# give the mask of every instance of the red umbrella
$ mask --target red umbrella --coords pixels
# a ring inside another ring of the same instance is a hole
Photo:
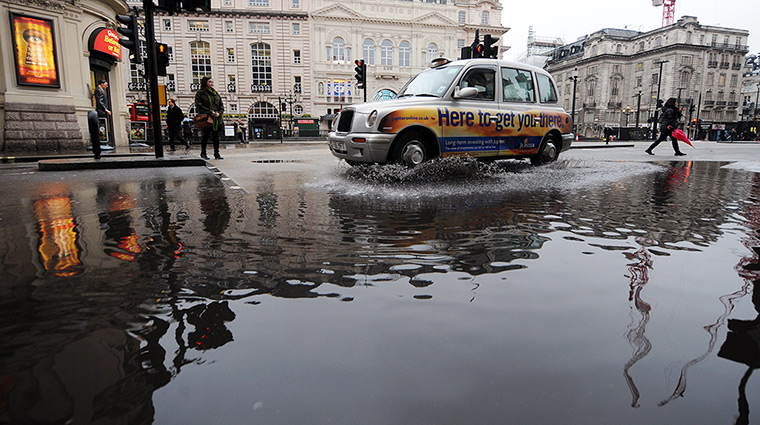
[[[672,131],[672,136],[676,138],[676,139],[685,143],[694,148],[693,144],[692,143],[683,131],[679,129],[676,129]]]

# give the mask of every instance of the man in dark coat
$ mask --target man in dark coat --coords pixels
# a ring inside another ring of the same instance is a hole
[[[108,99],[105,91],[108,87],[108,83],[104,80],[100,80],[95,90],[94,94],[96,102],[96,109],[99,118],[104,118],[110,116],[111,112],[108,103]]]
[[[168,99],[168,105],[166,123],[167,121],[167,128],[169,136],[169,140],[171,151],[175,151],[175,137],[184,144],[186,148],[190,148],[188,141],[183,138],[181,132],[181,127],[184,115],[180,107],[176,105],[175,99]]]

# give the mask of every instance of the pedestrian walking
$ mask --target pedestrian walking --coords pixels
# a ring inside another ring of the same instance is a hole
[[[181,128],[182,122],[185,117],[180,107],[176,105],[176,101],[173,99],[168,99],[167,103],[168,103],[167,115],[166,120],[170,146],[171,151],[175,151],[175,138],[184,144],[187,149],[189,149],[189,143],[181,136]]]
[[[96,110],[99,118],[106,118],[111,115],[111,111],[108,102],[108,98],[106,94],[106,91],[108,87],[108,82],[104,80],[100,80],[95,90],[94,94],[96,102]]]
[[[669,98],[665,103],[661,111],[661,116],[659,120],[660,124],[660,136],[644,151],[650,155],[654,155],[653,149],[668,137],[671,138],[673,148],[676,156],[682,156],[687,155],[680,151],[677,139],[672,135],[672,131],[676,129],[682,114],[678,107],[676,98]]]
[[[208,159],[206,149],[209,138],[212,138],[214,149],[214,159],[223,159],[219,152],[220,136],[220,132],[224,127],[222,116],[224,109],[221,97],[214,89],[214,81],[211,77],[207,76],[202,78],[199,89],[195,96],[195,103],[197,114],[209,114],[213,119],[213,125],[202,130],[201,149],[201,158]]]
[[[182,128],[183,136],[185,140],[187,149],[189,149],[192,141],[193,135],[192,121],[189,117],[185,117],[182,122]]]

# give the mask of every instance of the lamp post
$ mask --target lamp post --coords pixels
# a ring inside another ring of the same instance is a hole
[[[653,63],[655,64],[659,64],[658,84],[657,95],[656,100],[659,101],[660,97],[661,84],[663,64],[669,62],[668,60],[662,60]],[[657,108],[655,111],[652,135],[652,139],[655,140],[657,136],[657,124],[659,116],[659,111]]]
[[[643,92],[639,86],[638,90],[637,95],[635,95],[637,98],[637,103],[636,122],[636,126],[638,132],[639,124],[640,113],[641,97]]]
[[[760,83],[757,84],[758,89],[757,90],[756,99],[754,107],[753,116],[754,120],[757,120],[758,100],[760,100]]]
[[[577,81],[579,77],[579,72],[577,67],[575,67],[570,78],[573,80],[573,85],[572,108],[571,114],[572,124],[572,128],[574,134],[576,131],[575,115],[576,95],[576,89]]]
[[[629,105],[622,109],[622,113],[625,115],[626,119],[626,127],[628,127],[628,122],[629,116],[632,112],[633,114],[633,108]]]

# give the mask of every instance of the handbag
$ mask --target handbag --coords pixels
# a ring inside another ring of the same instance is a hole
[[[198,113],[193,119],[193,121],[195,128],[202,130],[209,128],[214,125],[214,118],[210,114],[202,113]]]

